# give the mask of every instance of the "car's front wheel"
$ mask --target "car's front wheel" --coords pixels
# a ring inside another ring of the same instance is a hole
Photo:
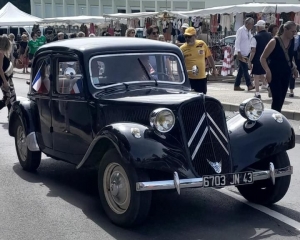
[[[34,171],[39,167],[41,160],[41,152],[39,151],[30,151],[28,148],[26,140],[26,136],[24,127],[20,119],[17,119],[15,123],[15,130],[14,134],[15,140],[15,145],[18,157],[20,164],[24,170],[29,171]]]
[[[105,154],[100,163],[98,175],[98,185],[99,193],[102,205],[106,213],[112,222],[123,227],[128,227],[140,224],[146,219],[150,208],[152,195],[151,191],[139,192],[136,191],[136,182],[143,181],[149,181],[149,177],[147,173],[139,169],[136,169],[131,165],[124,162],[119,154],[115,149],[111,149]]]
[[[281,177],[275,179],[275,186],[270,179],[258,181],[255,182],[251,185],[243,185],[237,187],[242,196],[249,201],[255,203],[264,205],[268,205],[273,204],[281,200],[285,195],[290,185],[291,175],[287,176]],[[255,169],[263,170],[267,170],[269,162],[273,162],[275,169],[282,168],[290,166],[289,158],[286,152],[282,152],[278,154],[255,165]]]

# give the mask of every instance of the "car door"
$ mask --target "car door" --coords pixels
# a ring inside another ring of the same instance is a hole
[[[32,112],[36,114],[33,118],[36,122],[37,127],[36,132],[37,140],[41,149],[47,148],[52,149],[53,148],[52,137],[52,132],[51,125],[52,127],[51,108],[51,71],[52,67],[51,64],[51,60],[49,56],[41,56],[36,62],[32,71],[32,79],[30,87],[31,89],[29,95],[35,100],[37,107],[37,111]]]
[[[67,161],[77,164],[81,161],[89,146],[92,140],[91,114],[90,116],[88,103],[85,97],[84,81],[86,81],[79,61],[76,56],[63,56],[57,55],[54,60],[55,68],[54,80],[55,86],[53,90],[52,103],[52,115],[53,137],[53,143],[54,151],[59,152],[61,157]]]

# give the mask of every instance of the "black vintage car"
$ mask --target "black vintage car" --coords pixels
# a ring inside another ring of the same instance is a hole
[[[19,161],[24,170],[33,171],[39,167],[42,153],[54,159],[68,162],[75,165],[77,169],[84,167],[96,167],[98,171],[98,185],[101,202],[105,211],[112,222],[122,226],[130,226],[141,223],[146,217],[150,208],[152,190],[160,190],[173,189],[180,193],[183,188],[198,188],[236,186],[241,194],[248,200],[260,204],[272,204],[283,198],[289,187],[292,171],[286,151],[294,147],[295,143],[294,131],[286,118],[276,111],[265,109],[260,99],[252,98],[240,104],[240,113],[227,121],[221,102],[211,97],[191,91],[188,79],[188,70],[197,75],[198,68],[186,69],[184,65],[184,58],[179,48],[171,44],[146,39],[102,37],[98,38],[85,38],[59,41],[45,45],[38,50],[34,59],[28,99],[15,102],[9,117],[9,134],[15,138],[16,149]]]

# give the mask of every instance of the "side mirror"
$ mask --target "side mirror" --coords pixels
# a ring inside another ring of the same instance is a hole
[[[199,68],[195,65],[194,65],[191,70],[187,70],[188,72],[192,72],[194,76],[195,75],[198,75],[199,72]]]
[[[67,67],[64,72],[65,77],[68,79],[73,79],[75,77],[76,73],[76,72],[73,68]]]

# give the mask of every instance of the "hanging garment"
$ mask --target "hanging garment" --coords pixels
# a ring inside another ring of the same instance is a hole
[[[215,15],[211,15],[210,22],[210,30],[212,33],[216,33],[217,32],[218,24],[218,16],[217,14]]]
[[[234,60],[233,51],[232,47],[228,46],[227,45],[224,49],[224,58],[221,73],[222,76],[232,75],[234,71]]]
[[[194,22],[194,28],[196,28],[196,29],[200,27],[201,22],[201,18],[199,17],[197,17]]]
[[[244,18],[244,17],[243,13],[237,13],[235,17],[235,25],[234,30],[236,31],[241,27],[243,26]]]
[[[114,36],[114,29],[112,28],[108,28],[107,31],[111,36]]]
[[[230,31],[231,25],[231,20],[230,15],[225,14],[227,15],[222,15],[221,18],[221,24],[220,24],[222,27],[224,31],[226,27],[227,31]]]
[[[116,30],[120,30],[121,29],[119,20],[118,19],[115,23],[114,29],[115,28]]]
[[[95,27],[94,23],[91,23],[90,26],[90,33],[95,34]]]
[[[299,12],[295,14],[294,21],[297,25],[300,25],[300,13]]]
[[[182,22],[182,20],[180,18],[177,22],[177,29],[180,30],[181,30]]]
[[[163,20],[165,21],[162,21],[162,28],[165,29],[167,28],[167,21]]]
[[[139,19],[134,19],[134,28],[139,28]]]

